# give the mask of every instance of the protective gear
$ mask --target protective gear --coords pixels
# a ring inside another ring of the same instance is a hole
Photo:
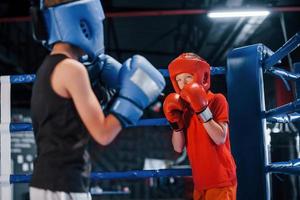
[[[51,48],[55,43],[60,42],[65,42],[71,44],[80,48],[84,50],[93,61],[98,55],[104,52],[103,33],[103,25],[104,15],[103,10],[101,4],[99,0],[79,0],[81,1],[76,1],[64,3],[49,7],[45,5],[41,5],[40,8],[41,10],[45,29],[46,27],[47,36],[37,36],[34,38],[43,38],[46,40],[42,42],[47,46]],[[44,25],[38,24],[33,26],[35,29]],[[42,20],[34,20],[33,22],[37,21],[39,22]],[[35,33],[42,32],[40,31],[35,31]],[[34,12],[34,9],[30,10]],[[39,16],[38,14],[33,16]]]
[[[82,61],[83,63],[87,68],[92,87],[93,90],[96,96],[99,101],[101,106],[105,113],[107,113],[106,107],[107,108],[108,108],[111,101],[113,99],[119,88],[118,78],[119,76],[119,72],[122,66],[123,65],[110,56],[105,54],[101,54],[93,63],[90,63],[86,61]]]
[[[98,56],[96,61],[92,63],[84,62],[84,64],[87,68],[89,73],[89,77],[93,85],[98,82],[99,82],[103,85],[108,88],[115,89],[119,89],[119,73],[122,66],[122,64],[120,63],[112,57],[108,55],[104,54],[100,54],[102,55]]]
[[[202,121],[203,123],[207,122],[212,119],[212,114],[208,106],[208,102],[207,93],[202,85],[200,85],[196,83],[189,83],[191,84],[186,84],[180,93],[181,98],[183,99],[190,104],[191,107],[199,117]]]
[[[179,94],[175,93],[170,93],[166,98],[163,105],[163,110],[166,117],[169,122],[173,130],[177,131],[181,131],[184,127],[184,123],[182,117],[184,108],[183,106],[182,99],[181,99]]]
[[[143,56],[136,55],[126,60],[121,69],[119,74],[120,88],[119,96],[113,104],[111,109],[111,113],[115,115],[120,121],[123,126],[135,124],[142,115],[145,108],[150,104],[155,101],[165,86],[165,81],[163,77],[157,69],[147,60]]]
[[[100,81],[104,83],[110,88],[118,89],[119,87],[119,73],[122,66],[122,64],[120,63],[112,57],[108,55],[104,54],[103,54],[98,57],[100,62],[98,62],[98,67],[100,70],[101,71],[100,76]]]
[[[92,88],[96,96],[99,101],[101,106],[105,113],[107,113],[106,107],[107,108],[108,108],[111,101],[113,99],[119,88],[118,78],[119,76],[119,72],[122,66],[123,65],[110,56],[105,54],[101,54],[93,63],[88,62],[88,60],[81,60],[82,63],[86,66],[89,76],[90,81],[92,86]]]
[[[176,81],[176,76],[181,73],[189,73],[193,75],[194,82],[195,82],[203,86],[206,91],[208,91],[210,87],[210,65],[203,59],[195,54],[191,53],[183,53],[171,62],[168,67],[169,72],[171,81],[176,93],[180,93],[180,89]]]

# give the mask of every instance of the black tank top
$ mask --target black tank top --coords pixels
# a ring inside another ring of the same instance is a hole
[[[37,157],[34,164],[34,170],[30,186],[54,191],[75,192],[87,192],[88,190],[91,167],[89,155],[87,151],[87,144],[89,139],[89,135],[77,112],[72,99],[62,97],[53,90],[50,80],[51,75],[57,64],[66,58],[66,56],[59,54],[47,56],[37,73],[37,77],[33,86],[31,102],[31,111],[33,128],[37,147]]]

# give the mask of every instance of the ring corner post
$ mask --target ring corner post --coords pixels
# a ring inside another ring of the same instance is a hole
[[[232,147],[232,151],[237,165],[238,187],[237,196],[237,200],[250,200],[254,199],[259,200],[270,200],[269,192],[270,190],[269,176],[265,172],[265,166],[268,161],[268,156],[265,141],[266,120],[263,115],[265,109],[264,90],[262,62],[268,49],[263,44],[256,44],[235,49],[230,52],[227,59],[227,72],[226,76],[227,84],[227,89],[230,113],[230,135]]]

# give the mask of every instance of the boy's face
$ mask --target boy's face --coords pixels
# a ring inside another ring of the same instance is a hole
[[[190,83],[193,82],[193,75],[189,73],[181,73],[177,75],[176,76],[176,81],[178,85],[178,86],[180,89],[181,90],[185,85]]]

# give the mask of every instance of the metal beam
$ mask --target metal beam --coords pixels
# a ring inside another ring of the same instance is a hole
[[[194,15],[205,14],[210,10],[206,9],[178,9],[176,10],[160,10],[140,11],[134,11],[114,12],[106,12],[105,15],[107,18],[126,17],[143,17],[158,16],[162,16],[183,15]],[[20,16],[18,17],[8,17],[0,18],[0,23],[10,23],[23,22],[27,22],[31,20],[30,16]],[[276,7],[266,8],[272,12],[300,12],[300,6],[291,6],[289,7]]]

